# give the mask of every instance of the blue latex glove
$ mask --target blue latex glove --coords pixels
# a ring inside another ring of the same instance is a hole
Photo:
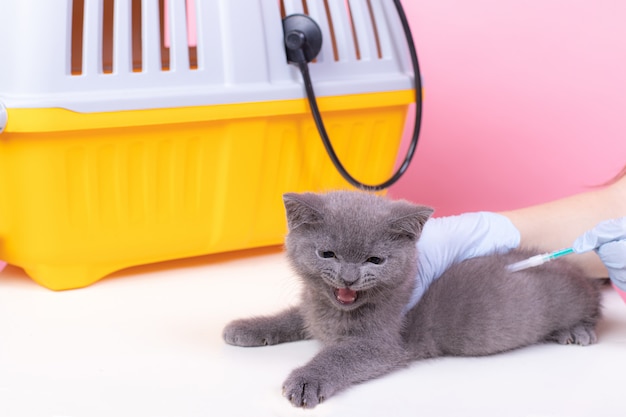
[[[594,250],[598,255],[606,267],[609,273],[609,277],[614,285],[618,287],[621,291],[626,291],[626,217],[622,217],[601,222],[595,227],[577,238],[572,246],[575,252],[582,253]]]
[[[455,263],[471,258],[496,253],[504,253],[519,246],[520,240],[520,233],[507,217],[493,212],[475,212],[454,216],[429,219],[426,223],[417,244],[418,254],[418,272],[416,288],[408,305],[406,311],[412,308],[417,303],[431,283],[442,275],[445,270]]]

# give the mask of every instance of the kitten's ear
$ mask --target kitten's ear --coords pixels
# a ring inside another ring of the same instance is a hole
[[[283,200],[286,211],[287,222],[289,230],[293,230],[304,224],[317,224],[322,222],[323,218],[321,210],[323,203],[319,195],[311,193],[295,194],[297,193],[287,193],[283,195]]]
[[[389,225],[391,233],[397,236],[407,237],[412,240],[416,240],[420,235],[424,225],[435,210],[431,207],[415,205],[404,201],[398,201],[394,203],[394,207],[392,213],[392,218]]]

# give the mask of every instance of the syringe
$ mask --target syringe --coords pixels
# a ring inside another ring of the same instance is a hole
[[[550,261],[575,252],[573,248],[566,248],[552,252],[536,255],[521,261],[508,265],[507,269],[512,272],[516,272],[522,270],[532,267],[538,266]]]

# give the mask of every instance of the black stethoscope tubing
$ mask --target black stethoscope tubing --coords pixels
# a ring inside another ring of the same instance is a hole
[[[414,73],[415,111],[415,121],[412,136],[403,161],[393,175],[385,181],[376,185],[365,184],[354,178],[345,168],[339,159],[330,141],[321,116],[312,84],[307,61],[302,53],[302,58],[294,62],[298,67],[302,75],[310,109],[323,144],[333,164],[344,179],[354,187],[367,191],[381,191],[396,183],[404,174],[410,165],[416,150],[421,127],[422,111],[422,87],[420,70],[415,46],[406,15],[399,0],[394,0],[407,42],[411,61]]]

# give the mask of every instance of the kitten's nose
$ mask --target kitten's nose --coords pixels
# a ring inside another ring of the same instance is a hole
[[[341,282],[347,287],[348,287],[352,285],[358,281],[359,277],[359,276],[358,272],[354,271],[344,271],[341,276]]]
[[[349,287],[354,284],[357,280],[347,280],[342,278],[341,281],[342,283],[346,288]]]

